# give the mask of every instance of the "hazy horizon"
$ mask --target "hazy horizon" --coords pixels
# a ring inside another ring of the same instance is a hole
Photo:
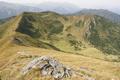
[[[83,0],[85,1],[81,0],[69,0],[71,1],[65,0],[59,0],[61,1],[55,0],[43,0],[45,1],[41,0],[35,0],[37,1],[33,0],[0,0],[1,1],[12,3],[27,4],[25,5],[32,4],[40,4],[46,2],[50,2],[65,3],[70,3],[80,7],[81,8],[85,8],[90,9],[88,8],[93,9],[119,9],[120,5],[120,0],[94,0],[88,1],[90,0]]]

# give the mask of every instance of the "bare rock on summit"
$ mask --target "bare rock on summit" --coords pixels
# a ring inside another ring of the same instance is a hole
[[[46,76],[51,76],[55,79],[61,79],[65,78],[70,77],[73,75],[73,70],[70,68],[65,67],[64,65],[60,63],[56,60],[50,57],[45,56],[41,56],[43,57],[36,58],[29,63],[28,65],[23,68],[22,73],[24,75],[30,71],[30,70],[34,68],[38,68],[40,70],[41,74],[41,75]]]

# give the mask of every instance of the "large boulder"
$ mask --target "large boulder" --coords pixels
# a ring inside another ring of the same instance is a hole
[[[43,57],[36,58],[29,63],[27,64],[29,65],[27,65],[23,68],[22,73],[24,75],[30,71],[30,70],[34,68],[38,68],[40,70],[41,74],[41,75],[46,76],[51,76],[55,79],[59,79],[59,80],[67,77],[71,77],[73,74],[73,70],[72,69],[67,67],[60,63],[56,60],[50,57],[45,56],[41,56]]]

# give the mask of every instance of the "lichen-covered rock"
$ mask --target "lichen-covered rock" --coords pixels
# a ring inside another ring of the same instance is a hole
[[[56,60],[50,57],[44,56],[37,58],[33,60],[29,63],[28,64],[28,65],[23,68],[22,73],[24,75],[30,71],[30,70],[34,68],[38,68],[40,70],[41,74],[41,75],[45,76],[49,76],[47,75],[51,76],[56,79],[62,79],[67,77],[71,77],[73,73],[72,69],[70,68],[65,67],[64,65],[60,63]]]

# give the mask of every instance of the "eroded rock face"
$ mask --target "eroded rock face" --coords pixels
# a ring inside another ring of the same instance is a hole
[[[22,73],[24,75],[30,71],[31,69],[36,68],[40,69],[41,75],[45,76],[49,76],[47,75],[51,76],[56,79],[62,79],[67,77],[71,77],[73,74],[73,70],[71,68],[67,68],[67,67],[60,63],[56,60],[50,57],[44,56],[37,58],[31,61],[28,65],[23,68]]]

